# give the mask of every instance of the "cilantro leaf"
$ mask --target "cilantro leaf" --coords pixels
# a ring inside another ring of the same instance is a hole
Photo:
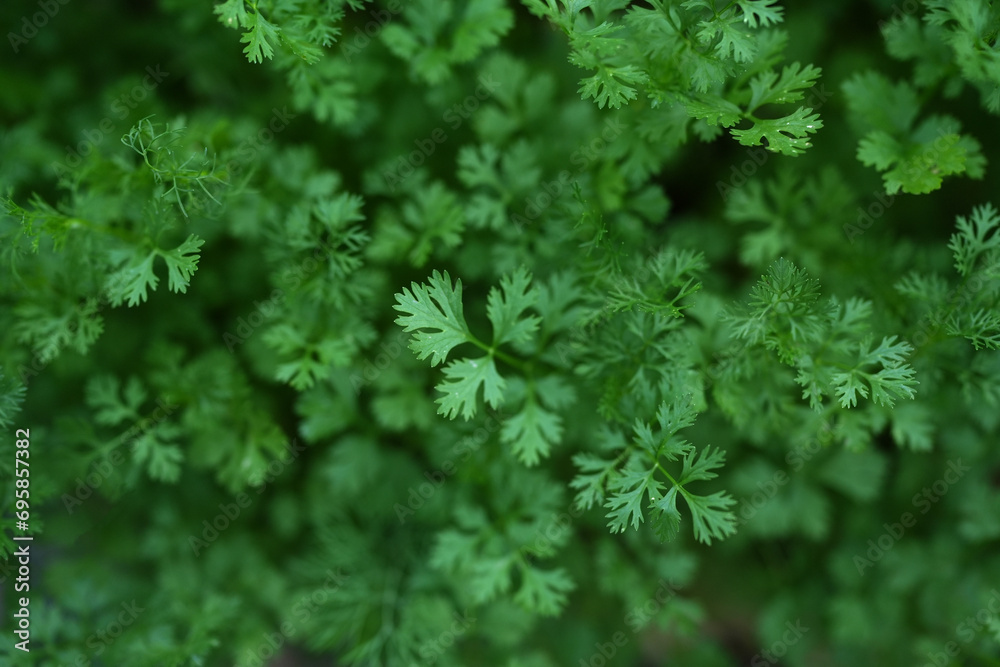
[[[730,316],[736,325],[735,337],[746,339],[751,343],[763,342],[770,348],[777,350],[782,359],[790,361],[800,356],[805,342],[817,340],[822,333],[823,313],[818,303],[819,295],[819,283],[804,271],[782,257],[769,267],[767,275],[762,277],[751,290],[749,304],[739,309]]]
[[[166,422],[161,422],[137,435],[132,444],[133,459],[137,465],[146,467],[149,477],[154,480],[173,483],[179,480],[181,472],[181,463],[184,459],[183,453],[179,446],[170,442],[182,434],[183,430],[179,425]]]
[[[747,129],[732,128],[730,132],[743,145],[749,146],[764,145],[770,151],[792,156],[798,155],[811,145],[808,140],[808,136],[824,126],[818,114],[810,114],[811,109],[800,107],[796,111],[782,118],[763,120],[755,120],[753,126]]]
[[[633,64],[619,67],[599,65],[595,74],[582,80],[579,92],[584,99],[593,98],[602,110],[605,106],[617,109],[638,97],[636,87],[648,81],[648,75]]]
[[[860,343],[858,359],[854,367],[847,371],[833,374],[832,381],[843,408],[856,406],[858,397],[867,398],[871,388],[871,398],[877,404],[893,407],[896,398],[912,398],[916,395],[913,388],[917,383],[914,377],[915,372],[904,360],[913,351],[912,346],[905,342],[896,342],[896,336],[884,337],[882,341],[876,349],[870,349],[871,339],[867,338]],[[882,369],[874,373],[862,370],[864,366],[881,365]]]
[[[951,236],[948,246],[953,253],[956,270],[964,277],[970,277],[979,258],[987,252],[1000,250],[1000,214],[991,203],[974,208],[970,218],[959,216],[955,219],[958,232]]]
[[[192,234],[179,246],[175,249],[167,251],[160,251],[159,254],[165,259],[168,269],[168,283],[171,291],[184,293],[189,285],[191,277],[197,269],[199,258],[198,252],[205,241]]]
[[[222,23],[228,27],[237,28],[243,28],[247,27],[249,20],[248,14],[245,7],[245,0],[224,0],[226,1],[215,6],[213,12],[219,16]]]
[[[948,335],[964,337],[972,342],[974,349],[1000,349],[1000,314],[984,309],[980,309],[974,313],[965,315],[953,315],[946,321],[946,331]]]
[[[2,370],[0,370],[0,427],[7,428],[13,424],[14,416],[19,413],[26,393],[26,387],[22,384],[16,382],[12,379],[5,376]]]
[[[586,508],[603,498],[611,532],[622,532],[629,526],[636,528],[644,521],[643,504],[647,505],[653,530],[663,540],[674,539],[679,531],[681,516],[676,506],[677,496],[683,497],[692,512],[695,538],[705,543],[724,538],[735,531],[735,515],[729,510],[736,503],[729,494],[720,491],[707,496],[698,495],[687,486],[692,483],[711,480],[717,477],[715,470],[722,467],[725,457],[724,451],[707,447],[699,453],[694,446],[677,437],[679,431],[692,425],[697,416],[692,396],[682,396],[660,403],[657,414],[658,431],[640,419],[635,422],[633,446],[627,448],[614,460],[608,461],[589,454],[581,454],[574,457],[574,462],[582,472],[571,482],[571,487],[579,489],[576,500],[577,507]],[[674,477],[663,465],[663,461],[673,461],[682,460],[681,471]],[[618,462],[627,456],[627,463],[617,471]],[[666,484],[656,477],[661,474],[668,478]]]
[[[117,377],[110,375],[97,375],[89,380],[85,389],[85,396],[86,402],[95,412],[95,421],[103,425],[114,426],[127,421],[137,421],[141,417],[139,410],[148,394],[137,377],[131,377],[126,384],[123,391],[120,382]]]
[[[394,296],[397,302],[393,309],[408,314],[399,316],[394,322],[404,327],[405,332],[417,332],[411,337],[410,347],[421,360],[430,357],[432,366],[436,366],[445,360],[449,352],[456,346],[474,340],[464,318],[462,299],[462,283],[459,279],[453,287],[448,271],[442,274],[435,270],[429,280],[429,287],[412,283],[410,289],[405,288]],[[420,331],[427,328],[432,331]]]
[[[805,89],[811,88],[822,73],[821,69],[812,65],[802,66],[796,62],[784,68],[780,76],[773,70],[764,71],[751,79],[750,84],[752,95],[746,112],[752,113],[762,106],[768,104],[781,104],[799,101],[803,99]]]
[[[251,63],[261,63],[265,59],[272,59],[274,52],[272,43],[279,40],[279,29],[262,16],[259,12],[246,14],[245,26],[247,30],[242,36],[240,41],[247,44],[243,51]]]
[[[487,314],[493,326],[493,345],[497,346],[509,342],[519,343],[525,341],[536,331],[541,320],[536,316],[522,317],[523,312],[537,303],[539,292],[537,287],[529,287],[532,278],[524,267],[520,267],[511,275],[505,275],[501,277],[499,290],[495,287],[490,290],[487,301]]]
[[[662,494],[663,484],[654,478],[655,469],[630,468],[625,470],[609,483],[609,497],[605,504],[606,508],[610,510],[606,515],[610,520],[608,525],[612,533],[623,532],[630,523],[635,530],[643,520],[642,504],[647,494],[654,498],[659,498]]]
[[[603,503],[606,497],[605,490],[610,479],[614,476],[619,459],[607,460],[588,453],[578,453],[572,457],[573,462],[580,471],[570,483],[570,487],[578,490],[575,500],[576,507],[580,509],[589,509],[596,504]]]
[[[264,335],[264,342],[283,356],[291,356],[293,360],[278,364],[274,374],[277,380],[288,383],[295,389],[304,390],[313,386],[317,381],[330,378],[335,367],[347,366],[363,340],[367,339],[371,334],[362,328],[354,332],[332,332],[316,340],[314,335],[284,321],[268,329]]]
[[[741,108],[722,97],[706,94],[695,93],[681,100],[687,112],[691,117],[703,119],[712,125],[720,125],[727,128],[739,122],[742,117]]]
[[[135,306],[147,300],[147,289],[155,290],[159,280],[153,271],[153,266],[156,255],[155,251],[144,255],[137,255],[138,261],[127,264],[109,277],[107,283],[107,294],[113,306],[118,306],[127,301],[129,307]]]
[[[783,8],[777,5],[778,0],[738,0],[737,3],[744,15],[744,21],[753,28],[760,26],[765,27],[776,24],[782,21]]]
[[[558,415],[541,407],[533,396],[529,396],[520,412],[506,420],[501,429],[501,440],[511,445],[514,452],[522,463],[528,466],[536,465],[540,460],[548,455],[552,444],[560,441],[562,434],[562,421]]]
[[[438,413],[454,419],[460,411],[466,421],[475,415],[479,386],[483,387],[484,400],[496,409],[502,402],[505,380],[499,375],[492,357],[482,357],[478,359],[465,359],[453,361],[443,369],[444,374],[447,379],[438,385],[437,389],[445,394],[435,401],[439,404]]]
[[[88,298],[82,302],[34,303],[25,303],[14,308],[18,319],[13,329],[21,342],[31,343],[39,359],[44,363],[52,361],[67,347],[71,347],[81,354],[85,354],[104,330],[104,319],[98,314],[100,307],[97,298]]]
[[[565,604],[568,593],[576,587],[563,567],[550,570],[544,570],[527,565],[520,568],[522,581],[521,587],[515,595],[513,600],[522,606],[543,616],[555,616],[561,611]]]
[[[191,277],[196,270],[199,259],[198,252],[204,241],[191,234],[184,242],[175,249],[166,251],[156,247],[149,251],[137,250],[124,264],[120,269],[108,277],[106,285],[108,297],[113,306],[117,306],[127,301],[129,308],[147,300],[147,290],[155,290],[160,281],[154,272],[154,263],[157,256],[163,257],[168,266],[168,286],[174,292],[186,292]]]
[[[894,135],[909,132],[920,110],[920,106],[916,91],[910,84],[904,81],[895,84],[882,74],[872,71],[866,71],[854,75],[845,81],[842,86],[852,122],[863,132],[878,130]]]

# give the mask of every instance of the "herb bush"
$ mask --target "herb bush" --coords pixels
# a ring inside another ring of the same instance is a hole
[[[0,465],[4,480],[4,665],[480,665],[518,667],[633,665],[1000,665],[1000,428],[1000,215],[989,157],[998,150],[1000,7],[986,0],[783,3],[772,0],[283,0],[133,3],[42,0],[2,6],[8,44],[0,71],[0,342]],[[16,592],[19,547],[30,543],[30,592]],[[14,612],[30,597],[30,644],[20,644]],[[28,530],[18,526],[16,490],[30,478]],[[30,429],[30,476],[20,473],[18,429]]]

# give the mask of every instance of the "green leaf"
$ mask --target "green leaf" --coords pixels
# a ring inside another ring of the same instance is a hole
[[[857,363],[851,370],[834,374],[832,380],[842,407],[849,408],[857,406],[857,397],[868,398],[870,386],[872,400],[877,404],[893,407],[896,398],[912,398],[916,395],[913,387],[918,383],[913,378],[915,371],[904,361],[914,348],[905,342],[896,342],[896,336],[884,337],[878,348],[870,350],[871,341],[870,336],[860,343]],[[863,366],[881,365],[882,369],[875,373],[860,370]]]
[[[359,347],[358,333],[366,337],[365,332],[353,332],[331,333],[317,341],[308,339],[306,333],[292,325],[284,322],[268,329],[264,335],[264,342],[282,355],[291,356],[292,360],[278,365],[275,374],[277,380],[288,383],[294,388],[301,391],[310,388],[318,381],[330,378],[334,368],[348,365]]]
[[[979,257],[991,250],[1000,249],[1000,215],[992,203],[974,208],[971,217],[958,216],[956,220],[957,232],[951,236],[948,246],[953,253],[956,269],[964,278],[971,275]]]
[[[71,347],[81,354],[86,353],[104,330],[104,319],[99,315],[100,305],[97,299],[89,298],[82,302],[78,301],[68,303],[62,302],[53,304],[33,302],[20,304],[14,310],[17,320],[13,328],[20,342],[31,343],[36,355],[41,362],[48,363],[54,360],[66,347]]]
[[[478,359],[465,359],[453,361],[444,368],[445,381],[437,385],[437,389],[444,394],[435,401],[439,404],[438,413],[454,419],[460,412],[466,421],[476,414],[478,387],[483,386],[484,401],[496,408],[503,402],[504,380],[498,373],[492,357],[482,357]]]
[[[861,398],[868,398],[868,391],[859,374],[852,373],[842,373],[836,374],[833,378],[836,393],[841,402],[841,406],[845,408],[854,407],[857,405],[857,397],[860,393]]]
[[[900,142],[885,131],[875,130],[866,135],[859,143],[857,153],[857,159],[867,166],[873,166],[880,171],[885,171],[898,159],[903,150]]]
[[[688,115],[694,118],[704,119],[707,123],[728,128],[739,122],[742,118],[742,112],[739,107],[724,98],[715,95],[695,93],[688,97],[682,98],[682,102]]]
[[[760,26],[765,27],[776,24],[782,21],[783,8],[777,5],[778,0],[738,0],[737,3],[744,15],[743,19],[749,25],[754,28]]]
[[[933,145],[911,145],[907,147],[895,143],[896,154],[887,153],[888,147],[884,145],[879,147],[881,164],[897,165],[883,175],[887,194],[894,194],[900,191],[910,194],[925,194],[940,188],[943,182],[943,176],[965,172],[968,153],[959,134],[941,135],[938,142]],[[859,146],[858,158],[866,165],[872,165],[870,151],[862,152],[863,147]]]
[[[888,464],[886,456],[878,451],[872,450],[853,452],[841,449],[823,463],[823,467],[819,474],[824,483],[858,502],[872,502],[879,496]]]
[[[842,84],[846,102],[853,122],[863,132],[878,130],[894,136],[909,133],[921,107],[915,90],[908,82],[901,82],[894,84],[882,74],[872,71],[868,71],[854,75]]]
[[[558,443],[562,436],[562,423],[559,416],[542,408],[533,397],[529,396],[521,411],[506,420],[501,429],[501,440],[510,445],[520,461],[529,466],[536,465],[541,459],[548,456],[552,445]]]
[[[13,425],[15,415],[19,414],[26,392],[26,387],[10,378],[5,377],[4,373],[0,369],[0,427],[7,428]]]
[[[397,317],[396,324],[403,326],[405,332],[418,332],[411,338],[410,347],[421,360],[431,356],[431,365],[435,366],[446,360],[448,353],[456,346],[474,340],[464,318],[462,299],[462,282],[458,279],[453,288],[450,276],[446,270],[443,275],[435,270],[429,280],[429,288],[412,282],[411,289],[403,288],[402,292],[395,295],[397,303],[393,309],[409,314]],[[427,328],[433,331],[418,331]]]
[[[703,481],[717,478],[717,473],[711,471],[723,467],[725,460],[725,452],[719,449],[712,450],[711,447],[707,447],[699,454],[694,451],[689,452],[684,458],[682,471],[677,483],[682,486],[692,481]]]
[[[147,289],[155,290],[159,280],[153,271],[153,267],[156,256],[156,251],[144,255],[140,253],[134,256],[138,259],[127,264],[109,277],[107,281],[107,295],[113,306],[118,306],[127,301],[128,306],[132,307],[144,302],[147,298]]]
[[[737,63],[745,63],[755,59],[757,52],[757,41],[737,24],[727,21],[722,24],[721,38],[715,52],[722,57],[727,58],[731,56]]]
[[[652,504],[653,511],[651,515],[651,525],[658,538],[662,541],[674,541],[679,535],[682,521],[682,517],[676,505],[679,488],[675,486],[670,488],[664,496]]]
[[[681,474],[676,488],[688,505],[692,513],[694,533],[697,540],[710,545],[712,539],[723,539],[735,532],[736,517],[729,509],[737,503],[728,493],[719,491],[708,496],[700,496],[687,489],[686,484],[695,481],[707,481],[717,477],[715,470],[723,467],[726,453],[721,450],[707,447],[699,454],[692,450],[685,457]]]
[[[487,557],[476,560],[469,569],[469,579],[470,587],[473,591],[473,600],[480,605],[494,600],[497,596],[507,592],[511,586],[511,570],[514,562],[508,555],[499,557]]]
[[[245,0],[226,0],[226,1],[214,7],[213,12],[219,16],[222,24],[235,29],[247,27],[249,20],[245,5]]]
[[[575,499],[576,507],[580,509],[589,509],[596,504],[603,504],[606,498],[605,489],[609,480],[613,478],[619,459],[606,460],[589,453],[578,453],[572,457],[573,463],[581,470],[570,483],[570,487],[578,490]]]
[[[660,498],[663,484],[654,478],[655,469],[649,470],[627,468],[609,484],[609,497],[605,504],[606,508],[610,510],[606,515],[610,520],[608,525],[612,533],[623,532],[630,523],[635,530],[643,520],[642,504],[647,493],[653,498]]]
[[[521,568],[521,587],[515,595],[514,600],[525,608],[542,616],[555,616],[561,612],[566,603],[567,596],[576,586],[563,568],[557,568],[550,570],[542,570],[525,564]]]
[[[175,292],[185,293],[190,283],[190,279],[197,268],[199,257],[198,252],[205,241],[192,234],[179,246],[173,250],[160,252],[167,264],[169,289]]]
[[[808,140],[808,136],[824,126],[818,114],[808,114],[811,109],[801,108],[785,117],[771,120],[757,120],[750,129],[730,129],[731,134],[743,145],[749,146],[764,145],[770,151],[792,156],[798,155],[811,145]]]
[[[468,187],[487,186],[500,190],[502,186],[498,172],[498,165],[500,158],[500,152],[491,144],[487,143],[480,146],[463,146],[459,152],[457,162],[457,178]]]
[[[986,158],[981,155],[979,141],[960,133],[961,126],[957,120],[949,116],[930,116],[914,130],[894,133],[884,129],[871,130],[859,142],[857,156],[862,163],[884,172],[883,177],[887,193],[894,194],[900,191],[910,194],[925,194],[939,189],[945,176],[965,173],[972,178],[982,178]]]
[[[593,98],[602,109],[606,106],[617,109],[638,97],[636,87],[644,83],[648,80],[647,74],[634,65],[615,67],[604,65],[599,65],[595,74],[582,80],[579,91],[583,99]]]
[[[524,267],[520,267],[511,275],[505,275],[501,278],[499,291],[496,287],[491,288],[487,300],[487,314],[493,326],[493,347],[509,342],[518,343],[525,342],[537,329],[541,319],[536,316],[522,317],[524,311],[537,303],[539,293],[537,287],[529,287],[532,278]]]
[[[138,421],[141,416],[139,410],[142,404],[147,399],[147,393],[138,378],[132,376],[124,387],[124,392],[120,396],[121,386],[118,378],[111,375],[98,375],[93,377],[88,381],[85,391],[85,401],[95,412],[95,420],[98,424],[113,426],[129,421]]]
[[[734,336],[752,343],[764,342],[768,347],[776,350],[784,361],[791,363],[804,353],[803,344],[817,340],[822,336],[825,317],[819,305],[819,283],[783,257],[768,268],[768,273],[759,280],[751,290],[748,305],[737,310],[731,317],[735,324]]]
[[[245,26],[247,30],[242,36],[240,41],[247,44],[243,51],[251,63],[261,63],[265,59],[272,59],[274,52],[272,43],[279,40],[279,31],[277,27],[268,21],[259,13],[247,14]]]
[[[509,32],[514,22],[514,15],[504,0],[473,0],[468,2],[460,24],[456,27],[452,35],[450,58],[455,63],[469,62],[486,49],[497,45],[503,35]]]
[[[752,113],[761,106],[768,104],[781,104],[795,102],[802,100],[804,96],[804,91],[812,87],[823,71],[812,65],[802,66],[796,62],[784,68],[780,76],[773,70],[764,71],[751,79],[750,84],[752,96],[748,106],[747,112]]]
[[[133,443],[133,459],[137,465],[145,465],[151,479],[170,483],[174,483],[179,480],[181,472],[181,462],[185,459],[179,446],[169,442],[182,434],[183,430],[177,425],[163,422],[150,429],[146,429],[136,437]]]
[[[896,399],[900,398],[907,399],[913,399],[916,393],[913,387],[918,383],[914,379],[915,371],[907,365],[886,368],[873,375],[869,374],[864,375],[872,388],[872,400],[877,404],[892,408]]]
[[[1000,349],[1000,314],[984,309],[980,309],[974,313],[959,316],[953,315],[946,323],[946,332],[951,336],[960,336],[964,337],[972,342],[974,349]]]
[[[716,492],[708,496],[700,496],[689,493],[682,489],[681,493],[685,499],[692,514],[694,533],[697,540],[710,545],[713,539],[721,540],[735,533],[736,527],[736,517],[730,508],[736,505],[736,500],[724,492]]]

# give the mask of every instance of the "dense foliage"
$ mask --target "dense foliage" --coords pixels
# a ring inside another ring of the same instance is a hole
[[[992,157],[1000,147],[1000,8],[988,0],[918,0],[781,4],[776,0],[247,0],[137,3],[42,0],[0,8],[8,44],[0,69],[0,457],[3,514],[4,665],[262,666],[275,656],[327,664],[540,667],[624,665],[1000,665],[1000,222]],[[30,653],[18,649],[14,611],[30,596]],[[24,534],[30,534],[30,592],[14,589]]]

